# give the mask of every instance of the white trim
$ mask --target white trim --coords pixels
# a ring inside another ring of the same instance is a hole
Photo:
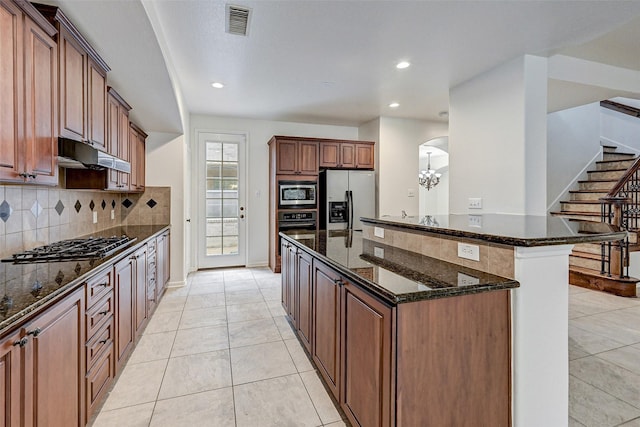
[[[601,146],[603,145],[612,144],[616,146],[618,148],[623,147],[637,154],[640,154],[640,150],[636,148],[631,147],[622,143],[615,141],[603,136],[600,137],[600,142]],[[602,143],[605,142],[605,144]]]
[[[515,259],[526,259],[539,258],[552,257],[566,255],[570,254],[574,245],[572,244],[566,244],[562,245],[547,246],[529,247],[515,247]]]
[[[553,207],[561,200],[559,199],[565,198],[570,190],[584,175],[588,169],[592,167],[600,156],[602,156],[602,149],[600,149],[594,156],[588,164],[583,167],[583,168],[577,175],[560,193],[552,203],[547,206],[547,212],[550,212]]]

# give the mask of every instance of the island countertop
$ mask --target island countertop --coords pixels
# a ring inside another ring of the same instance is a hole
[[[281,236],[330,266],[359,285],[391,305],[416,301],[450,297],[499,290],[517,288],[520,284],[512,279],[501,277],[398,248],[364,239],[361,231],[340,231],[296,232],[280,232]]]
[[[485,214],[473,215],[462,215],[411,216],[403,217],[384,216],[379,218],[360,218],[365,225],[372,226],[389,227],[405,231],[438,234],[436,235],[478,240],[506,245],[528,247],[598,242],[621,240],[627,236],[627,232],[613,225],[595,222],[575,221],[559,217],[498,214]]]

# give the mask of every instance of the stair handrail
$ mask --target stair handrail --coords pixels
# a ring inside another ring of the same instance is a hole
[[[610,198],[621,197],[619,194],[625,185],[633,178],[636,173],[640,168],[640,156],[635,161],[627,170],[607,194],[604,198]],[[626,196],[621,196],[626,198]]]
[[[600,106],[608,109],[635,117],[640,117],[640,109],[638,108],[623,104],[608,100],[604,100],[600,102]]]

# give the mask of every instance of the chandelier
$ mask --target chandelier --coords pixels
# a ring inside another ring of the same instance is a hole
[[[419,184],[428,190],[434,187],[439,183],[441,175],[440,173],[436,173],[435,170],[431,169],[430,160],[431,152],[427,152],[428,158],[428,163],[427,170],[422,170],[418,176],[419,180]]]

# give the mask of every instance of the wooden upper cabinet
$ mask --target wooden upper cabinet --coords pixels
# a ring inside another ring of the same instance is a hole
[[[317,175],[319,171],[319,162],[318,143],[314,141],[302,141],[286,139],[280,139],[274,136],[276,151],[276,174],[281,175]]]
[[[130,157],[129,152],[129,112],[131,108],[120,96],[113,88],[108,88],[107,97],[107,102],[106,151],[110,154],[124,160],[129,161]],[[107,183],[106,188],[112,190],[129,190],[129,173],[120,172],[116,170],[110,169],[107,173]]]
[[[58,31],[59,92],[59,132],[61,136],[90,144],[103,151],[106,149],[106,76],[110,68],[87,41],[59,7],[34,3],[34,5],[50,23],[54,25]]]
[[[145,168],[146,164],[145,159],[145,142],[147,135],[138,126],[133,123],[130,123],[129,136],[129,148],[131,167],[131,172],[129,177],[130,181],[129,189],[133,192],[140,192],[144,191],[145,185]]]
[[[374,147],[373,143],[332,141],[320,141],[320,160],[319,164],[320,168],[341,169],[374,169]]]
[[[57,184],[57,124],[57,62],[56,43],[52,38],[56,33],[55,28],[40,16],[36,10],[28,3],[14,3],[8,0],[0,0],[0,94],[0,182],[28,183],[52,185]]]

